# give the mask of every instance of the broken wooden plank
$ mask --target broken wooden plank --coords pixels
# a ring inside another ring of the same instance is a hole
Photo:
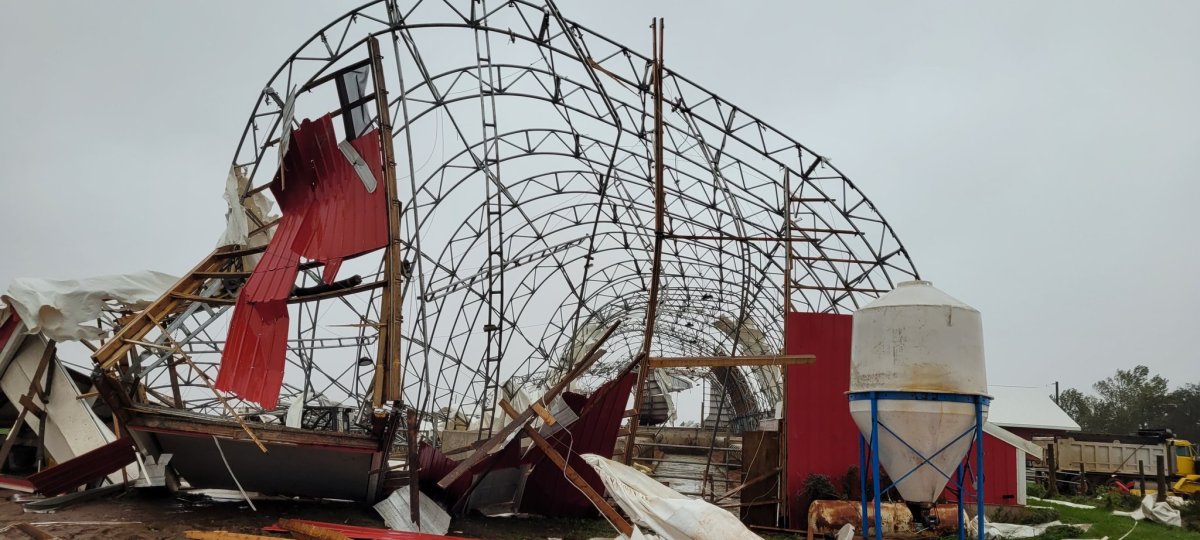
[[[287,519],[279,519],[278,525],[290,532],[293,536],[299,540],[350,540],[350,537],[340,532],[333,530],[311,523],[303,522]]]
[[[279,540],[279,537],[273,537],[249,534],[238,533],[223,531],[205,531],[194,530],[185,532],[185,538],[191,540]]]

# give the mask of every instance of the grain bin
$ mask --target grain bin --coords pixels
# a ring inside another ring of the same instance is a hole
[[[864,451],[859,461],[866,470],[866,448],[870,447],[870,468],[862,478],[872,477],[877,495],[889,485],[879,486],[881,465],[905,501],[927,505],[937,500],[973,443],[981,441],[988,401],[980,312],[934,287],[927,281],[901,282],[896,288],[854,313],[849,400],[851,415],[861,432]],[[981,474],[974,487],[982,492]]]

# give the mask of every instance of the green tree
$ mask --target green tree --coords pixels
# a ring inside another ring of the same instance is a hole
[[[1095,409],[1096,421],[1103,422],[1109,432],[1130,433],[1142,428],[1166,427],[1166,399],[1169,392],[1167,379],[1157,375],[1151,376],[1148,367],[1140,365],[1130,370],[1120,370],[1113,376],[1098,382],[1093,386],[1099,398],[1099,406]]]
[[[1086,431],[1122,434],[1131,433],[1143,428],[1171,427],[1178,433],[1175,418],[1168,418],[1168,412],[1192,418],[1199,411],[1169,405],[1172,400],[1168,387],[1168,380],[1158,375],[1151,376],[1148,367],[1139,365],[1129,370],[1118,370],[1116,374],[1094,384],[1093,389],[1096,395],[1087,395],[1075,389],[1068,389],[1060,394],[1059,405]],[[1200,398],[1200,388],[1189,384],[1195,396]]]
[[[1172,429],[1178,436],[1194,443],[1200,443],[1200,384],[1187,384],[1169,394],[1166,400],[1166,425]]]

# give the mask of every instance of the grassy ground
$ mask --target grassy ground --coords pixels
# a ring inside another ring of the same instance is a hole
[[[1112,540],[1117,540],[1126,534],[1135,524],[1131,518],[1113,515],[1111,510],[1102,508],[1090,509],[1081,509],[1058,505],[1038,503],[1044,506],[1053,506],[1059,510],[1059,518],[1062,522],[1072,524],[1092,524],[1091,528],[1085,533],[1061,531],[1049,531],[1037,540],[1055,540],[1063,538],[1102,538],[1107,537]],[[1200,533],[1186,531],[1180,528],[1170,527],[1147,521],[1140,521],[1126,540],[1158,539],[1167,540],[1200,540]]]

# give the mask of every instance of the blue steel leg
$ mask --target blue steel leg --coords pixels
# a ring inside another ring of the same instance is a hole
[[[984,515],[984,444],[983,417],[983,399],[977,398],[975,403],[976,407],[976,470],[977,478],[976,485],[978,540],[986,540],[986,535]]]
[[[861,515],[860,520],[860,528],[863,539],[867,540],[867,496],[866,481],[867,477],[866,458],[866,441],[861,432],[858,437],[859,443],[859,463],[860,497],[861,501],[860,510]]]
[[[958,534],[959,540],[965,540],[964,500],[964,494],[963,490],[964,482],[964,468],[962,463],[960,462],[957,468],[956,476],[957,502],[957,512]]]
[[[879,460],[878,429],[879,424],[878,415],[878,397],[872,392],[871,403],[871,469],[873,486],[874,514],[874,531],[876,540],[882,540],[882,523],[881,500],[879,469],[880,465]]]

